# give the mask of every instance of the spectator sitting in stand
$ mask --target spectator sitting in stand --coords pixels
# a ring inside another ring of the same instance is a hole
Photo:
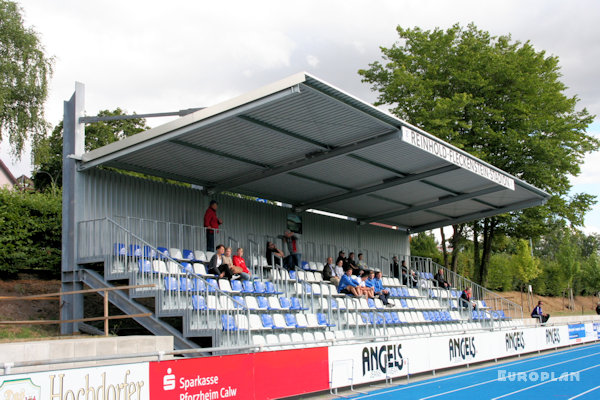
[[[350,252],[348,256],[347,261],[348,265],[352,267],[353,269],[353,274],[359,276],[363,275],[362,274],[362,272],[359,268],[354,257],[355,256],[354,252]]]
[[[354,296],[358,297],[362,297],[361,296],[358,291],[358,285],[351,277],[352,272],[352,268],[347,267],[344,274],[341,278],[338,287],[338,293],[355,295]]]
[[[234,267],[233,261],[231,256],[232,254],[232,248],[230,247],[226,247],[224,253],[222,257],[222,264],[223,266],[227,266],[227,271],[225,274],[226,277],[233,280],[241,278],[239,274],[235,273],[236,269]]]
[[[283,235],[279,236],[283,242],[283,249],[286,255],[284,259],[284,269],[292,270],[296,267],[301,267],[301,249],[300,238],[292,233],[290,230],[286,230]]]
[[[548,320],[550,316],[549,314],[543,313],[542,308],[543,303],[542,301],[538,301],[538,303],[536,307],[532,310],[531,317],[534,318],[538,319],[542,323],[546,323]]]
[[[328,257],[327,262],[322,272],[322,276],[324,281],[329,281],[337,287],[339,285],[340,279],[343,274],[342,262],[340,261],[337,266],[333,264],[333,260],[332,257]]]
[[[413,270],[411,270],[407,277],[407,286],[411,287],[412,288],[416,288],[418,285],[418,278],[415,271]]]
[[[363,253],[359,253],[358,255],[358,259],[357,263],[356,263],[360,271],[364,271],[368,269],[367,263],[364,260]]]
[[[471,301],[472,295],[472,289],[468,286],[461,294],[460,298],[459,299],[460,305],[465,309],[469,309],[469,308],[473,309],[477,308],[475,303]]]
[[[443,271],[444,270],[440,268],[438,271],[438,272],[434,277],[435,282],[436,282],[438,287],[442,288],[449,289],[450,287],[449,283],[444,279]]]
[[[348,266],[349,266],[347,258],[345,256],[345,252],[343,251],[339,251],[338,256],[338,257],[336,260],[336,266],[340,259],[343,263],[343,265],[344,271],[345,271]]]
[[[236,254],[233,258],[233,272],[239,275],[242,280],[251,280],[251,274],[249,270],[246,265],[245,259],[243,257],[244,249],[240,247],[237,249]]]
[[[383,288],[382,275],[382,271],[376,271],[373,276],[373,271],[371,274],[373,282],[373,287],[376,297],[377,295],[383,304],[389,307],[393,307],[395,305],[389,301],[389,296],[390,294],[388,290]]]
[[[368,287],[366,283],[367,280],[369,276],[369,271],[366,271],[360,278],[358,285],[358,290],[359,294],[363,294],[368,298],[374,298],[374,291],[372,287]]]
[[[282,266],[281,261],[279,258],[273,256],[277,256],[282,259],[284,258],[284,254],[277,248],[273,242],[268,241],[266,245],[266,252],[265,256],[267,260],[268,265],[273,266],[273,262],[276,266]]]
[[[209,262],[208,267],[208,273],[216,275],[220,278],[226,277],[230,277],[228,265],[224,264],[223,260],[223,256],[225,251],[225,245],[219,244],[216,248],[215,254],[214,254]]]

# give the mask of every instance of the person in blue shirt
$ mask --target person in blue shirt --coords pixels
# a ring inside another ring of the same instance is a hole
[[[358,289],[358,284],[351,278],[352,272],[352,267],[347,266],[345,270],[345,274],[342,276],[338,285],[338,293],[346,294],[350,294],[360,298],[360,295]]]
[[[537,305],[533,310],[530,317],[539,319],[541,323],[543,323],[547,322],[550,316],[549,314],[543,313],[542,308],[543,302],[539,300]]]
[[[390,292],[383,287],[382,276],[382,271],[377,271],[376,273],[372,272],[373,280],[373,288],[375,293],[379,298],[383,304],[389,307],[393,307],[395,304],[389,301]]]

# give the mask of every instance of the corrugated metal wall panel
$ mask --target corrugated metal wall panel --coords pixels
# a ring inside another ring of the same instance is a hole
[[[174,239],[177,235],[173,227],[166,227],[168,223],[202,226],[204,213],[211,198],[202,194],[201,190],[137,178],[105,170],[92,170],[84,173],[83,220],[89,220],[110,217],[128,217],[152,220],[163,222],[151,227],[153,232],[144,232],[144,226],[131,227],[145,238],[152,237],[156,246],[173,247],[191,246],[188,242],[182,243],[181,239]],[[368,257],[368,261],[371,265],[378,266],[382,263],[380,257],[388,258],[393,254],[409,254],[409,237],[403,232],[370,225],[358,226],[355,222],[311,213],[303,213],[303,229],[304,253],[315,261],[324,261],[325,254],[329,254],[335,258],[339,249],[350,251],[363,251]],[[249,238],[260,243],[261,254],[267,238],[281,234],[286,228],[286,218],[291,209],[247,200],[225,195],[214,196],[219,203],[218,216],[224,220],[222,228],[226,231],[226,235],[235,238],[242,246],[247,247]],[[315,243],[315,250],[310,243]],[[146,224],[146,231],[150,229]]]

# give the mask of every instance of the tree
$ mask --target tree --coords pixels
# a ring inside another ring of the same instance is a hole
[[[438,263],[442,263],[442,257],[438,248],[435,238],[431,233],[421,232],[411,237],[410,245],[411,249],[411,255],[430,258],[434,261]]]
[[[41,136],[34,140],[32,151],[32,156],[34,167],[34,177],[35,187],[40,191],[54,183],[58,187],[62,187],[62,167],[63,125],[62,121],[55,127],[50,136]],[[135,119],[107,121],[92,123],[86,126],[85,133],[85,150],[90,151],[108,144],[149,129],[144,118]],[[118,108],[113,111],[103,110],[98,113],[99,116],[113,116],[126,115],[122,109]]]
[[[568,195],[571,185],[568,177],[578,175],[585,154],[599,148],[600,142],[585,132],[594,117],[585,110],[575,110],[579,98],[566,96],[557,57],[546,55],[544,51],[536,51],[530,42],[513,42],[510,36],[495,37],[471,24],[464,28],[457,24],[445,31],[396,28],[401,40],[389,48],[381,47],[384,62],[375,61],[359,73],[378,95],[377,105],[392,104],[391,112],[466,151],[550,193],[553,197],[543,206],[484,219],[473,225],[477,250],[473,254],[479,281],[485,283],[494,237],[505,232],[517,237],[526,238],[547,233],[546,222],[555,218],[566,219],[574,226],[582,225],[584,215],[595,202],[595,197],[585,194]],[[455,231],[462,235],[458,226]]]
[[[14,154],[20,157],[24,144],[31,134],[35,135],[44,134],[46,128],[43,106],[48,94],[47,85],[52,72],[52,59],[46,57],[37,33],[30,28],[25,28],[21,14],[21,9],[12,1],[0,0],[0,142],[8,133],[8,139]]]

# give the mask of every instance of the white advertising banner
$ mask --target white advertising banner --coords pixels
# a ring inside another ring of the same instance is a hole
[[[141,400],[149,400],[149,372],[148,363],[134,363],[121,365],[72,369],[59,370],[15,375],[0,376],[0,400],[6,400]]]
[[[383,342],[374,342],[370,344],[359,344],[343,346],[333,346],[329,348],[330,377],[331,387],[339,387],[382,380],[423,372],[468,364],[570,345],[572,341],[569,336],[569,326],[559,326],[557,327],[539,327],[526,329],[443,336],[409,339],[401,339]],[[598,338],[600,324],[597,324],[594,338]],[[594,327],[591,323],[589,329],[593,331]]]
[[[441,142],[406,127],[402,127],[402,141],[445,160],[449,162],[505,187],[515,191],[515,184],[513,179],[505,174],[496,170],[469,156]]]

